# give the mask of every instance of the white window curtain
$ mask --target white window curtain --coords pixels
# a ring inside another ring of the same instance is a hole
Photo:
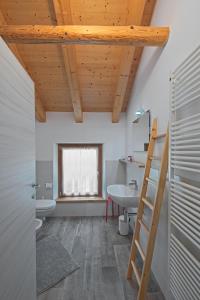
[[[63,193],[68,196],[72,196],[97,195],[98,193],[98,148],[89,148],[67,148],[63,149]]]

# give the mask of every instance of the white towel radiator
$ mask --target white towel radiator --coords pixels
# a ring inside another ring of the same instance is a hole
[[[170,295],[170,299],[183,300],[200,300],[200,46],[173,72],[171,79],[171,112],[170,145],[170,198],[169,221],[169,237],[170,241],[169,252]]]

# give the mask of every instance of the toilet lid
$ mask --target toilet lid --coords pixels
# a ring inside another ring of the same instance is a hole
[[[56,203],[55,200],[36,200],[36,209],[39,210],[45,210],[50,209],[54,207],[55,207]]]

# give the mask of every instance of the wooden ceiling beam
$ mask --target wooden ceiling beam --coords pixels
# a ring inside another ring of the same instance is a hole
[[[143,50],[143,47],[128,47],[124,49],[122,55],[118,83],[117,85],[113,107],[112,120],[113,123],[119,122],[121,112],[123,108],[125,100],[126,100],[125,110],[130,96],[130,94],[136,74],[141,58]],[[139,25],[147,26],[150,24],[156,1],[157,0],[130,0],[129,8],[129,12],[127,20],[128,23],[133,23]]]
[[[39,95],[39,92],[36,86],[35,88],[35,111],[36,119],[40,122],[46,122],[46,112],[44,108],[43,104]]]
[[[135,46],[139,47],[150,46],[156,46],[161,47],[165,45],[169,36],[169,27],[160,27],[138,26],[133,25],[125,26],[99,26],[65,25],[60,26],[38,25],[2,25],[0,28],[0,35],[8,42],[35,44],[66,44],[70,45],[74,44],[101,45]]]
[[[74,113],[75,121],[79,123],[83,122],[83,115],[81,99],[79,83],[78,78],[77,64],[76,55],[76,50],[73,45],[69,46],[61,45],[62,56],[63,58],[65,70],[69,87],[72,104]],[[71,13],[70,0],[61,1],[55,0],[49,0],[49,5],[51,12],[53,18],[57,24],[57,25],[72,24],[72,18]],[[67,10],[67,14],[65,13]]]
[[[44,107],[41,100],[39,96],[39,93],[36,86],[35,89],[35,114],[38,121],[42,122],[46,122],[46,113],[44,109]],[[29,73],[27,70],[27,68],[21,56],[17,47],[13,42],[12,44],[8,44],[8,46],[13,53],[17,58],[21,64],[26,70]],[[0,24],[5,25],[6,25],[6,21],[0,9]],[[31,76],[30,73],[29,75]]]

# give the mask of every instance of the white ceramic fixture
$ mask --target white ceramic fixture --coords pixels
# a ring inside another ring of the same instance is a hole
[[[52,214],[56,206],[56,201],[54,200],[47,200],[41,199],[43,200],[36,200],[36,216],[39,217],[44,217],[48,216]]]
[[[136,208],[138,207],[139,195],[139,191],[134,189],[130,188],[130,186],[122,185],[119,184],[115,185],[111,185],[107,187],[107,191],[108,195],[112,198],[113,201],[122,207],[127,208],[131,207]]]
[[[41,219],[37,219],[37,217],[34,222],[35,224],[35,229],[36,233],[39,231],[42,226],[43,222]]]

